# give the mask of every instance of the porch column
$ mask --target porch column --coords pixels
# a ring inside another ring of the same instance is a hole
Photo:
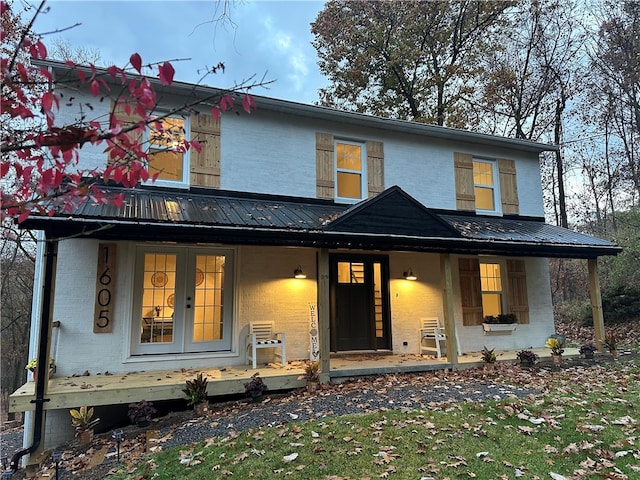
[[[588,259],[588,268],[590,288],[590,296],[594,329],[594,336],[598,352],[602,353],[604,351],[603,346],[604,332],[605,334],[601,294],[598,271],[597,257],[592,259]]]
[[[320,381],[324,384],[329,383],[330,361],[330,293],[329,270],[329,255],[328,250],[323,248],[319,250],[318,259],[318,277],[317,281],[318,309],[319,343],[320,351]]]
[[[452,364],[455,370],[458,365],[457,336],[455,322],[453,303],[453,285],[451,267],[451,261],[450,254],[440,254],[441,283],[443,302],[444,322],[446,338],[446,343],[447,361]]]

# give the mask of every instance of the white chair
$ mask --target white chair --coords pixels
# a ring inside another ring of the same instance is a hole
[[[285,333],[278,333],[274,332],[274,322],[251,322],[249,328],[248,342],[247,349],[247,359],[252,362],[252,368],[257,369],[257,350],[267,348],[274,349],[274,356],[281,357],[282,367],[286,366],[286,354]],[[278,354],[278,348],[280,351]]]
[[[420,341],[420,353],[429,352],[435,352],[437,357],[440,358],[444,349],[446,349],[446,336],[444,330],[441,326],[438,318],[421,318]],[[444,347],[441,348],[441,342],[444,342]]]

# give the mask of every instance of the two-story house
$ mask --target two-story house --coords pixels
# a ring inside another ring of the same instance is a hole
[[[349,112],[256,96],[257,111],[223,115],[216,121],[207,107],[165,118],[165,133],[149,132],[150,170],[159,173],[158,181],[130,189],[114,186],[104,188],[125,194],[123,206],[83,204],[71,213],[30,217],[22,226],[41,232],[35,293],[31,356],[37,356],[40,337],[57,364],[56,379],[91,372],[54,399],[44,387],[51,402],[15,403],[13,408],[46,409],[48,442],[55,443],[60,432],[69,433],[68,407],[161,398],[149,389],[134,389],[133,372],[223,368],[248,365],[247,339],[252,323],[268,321],[285,336],[287,360],[318,359],[327,380],[333,354],[353,353],[421,354],[420,323],[423,318],[439,318],[447,338],[446,359],[438,368],[455,368],[460,353],[478,351],[485,345],[499,349],[540,347],[554,330],[548,261],[550,257],[583,258],[589,261],[597,327],[603,329],[597,282],[597,257],[619,252],[615,244],[544,223],[539,155],[555,146]],[[64,85],[65,98],[57,122],[72,122],[90,102],[93,116],[107,118],[112,102],[97,102],[79,85]],[[156,86],[167,107],[181,104],[186,96],[211,94],[212,88],[176,83],[170,87]],[[483,317],[514,312],[517,329],[497,334],[483,330]],[[85,146],[81,149],[82,166],[104,167],[110,160],[102,147]],[[99,398],[104,372],[128,378],[117,392]],[[203,150],[182,152],[171,149],[172,142],[183,138],[200,140]],[[54,77],[68,76],[68,66],[48,61]],[[167,398],[181,398],[181,384],[163,391]],[[272,358],[266,348],[257,359],[262,364]]]

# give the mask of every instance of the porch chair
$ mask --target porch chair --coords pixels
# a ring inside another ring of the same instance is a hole
[[[286,366],[286,354],[285,333],[278,333],[274,332],[275,329],[274,322],[250,322],[247,349],[247,359],[251,360],[253,369],[257,369],[257,349],[269,348],[274,349],[274,356],[281,358],[282,366]],[[280,352],[276,352],[279,348]]]
[[[435,352],[438,359],[441,357],[443,349],[446,348],[446,337],[444,329],[441,325],[438,318],[421,318],[420,339],[420,353],[429,352]],[[441,342],[444,342],[444,347],[441,349]]]

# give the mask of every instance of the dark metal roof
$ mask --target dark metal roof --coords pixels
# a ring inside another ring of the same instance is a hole
[[[110,188],[110,193],[124,193],[125,199],[122,205],[96,205],[86,202],[70,213],[61,213],[50,217],[33,215],[23,222],[22,228],[47,230],[52,237],[79,235],[95,238],[147,241],[169,241],[240,244],[293,245],[315,247],[375,250],[422,251],[451,253],[583,258],[617,254],[622,250],[613,243],[545,223],[540,219],[485,217],[433,210],[426,207],[395,185],[377,196],[354,205],[339,204],[326,200],[217,190],[213,189],[171,190],[152,187],[133,189]]]
[[[616,247],[615,244],[599,238],[576,232],[557,226],[548,224],[541,221],[527,221],[495,217],[475,217],[459,215],[441,215],[441,217],[462,234],[465,238],[488,241],[501,242],[524,242],[532,244],[551,244],[571,246],[583,246],[609,248]]]

